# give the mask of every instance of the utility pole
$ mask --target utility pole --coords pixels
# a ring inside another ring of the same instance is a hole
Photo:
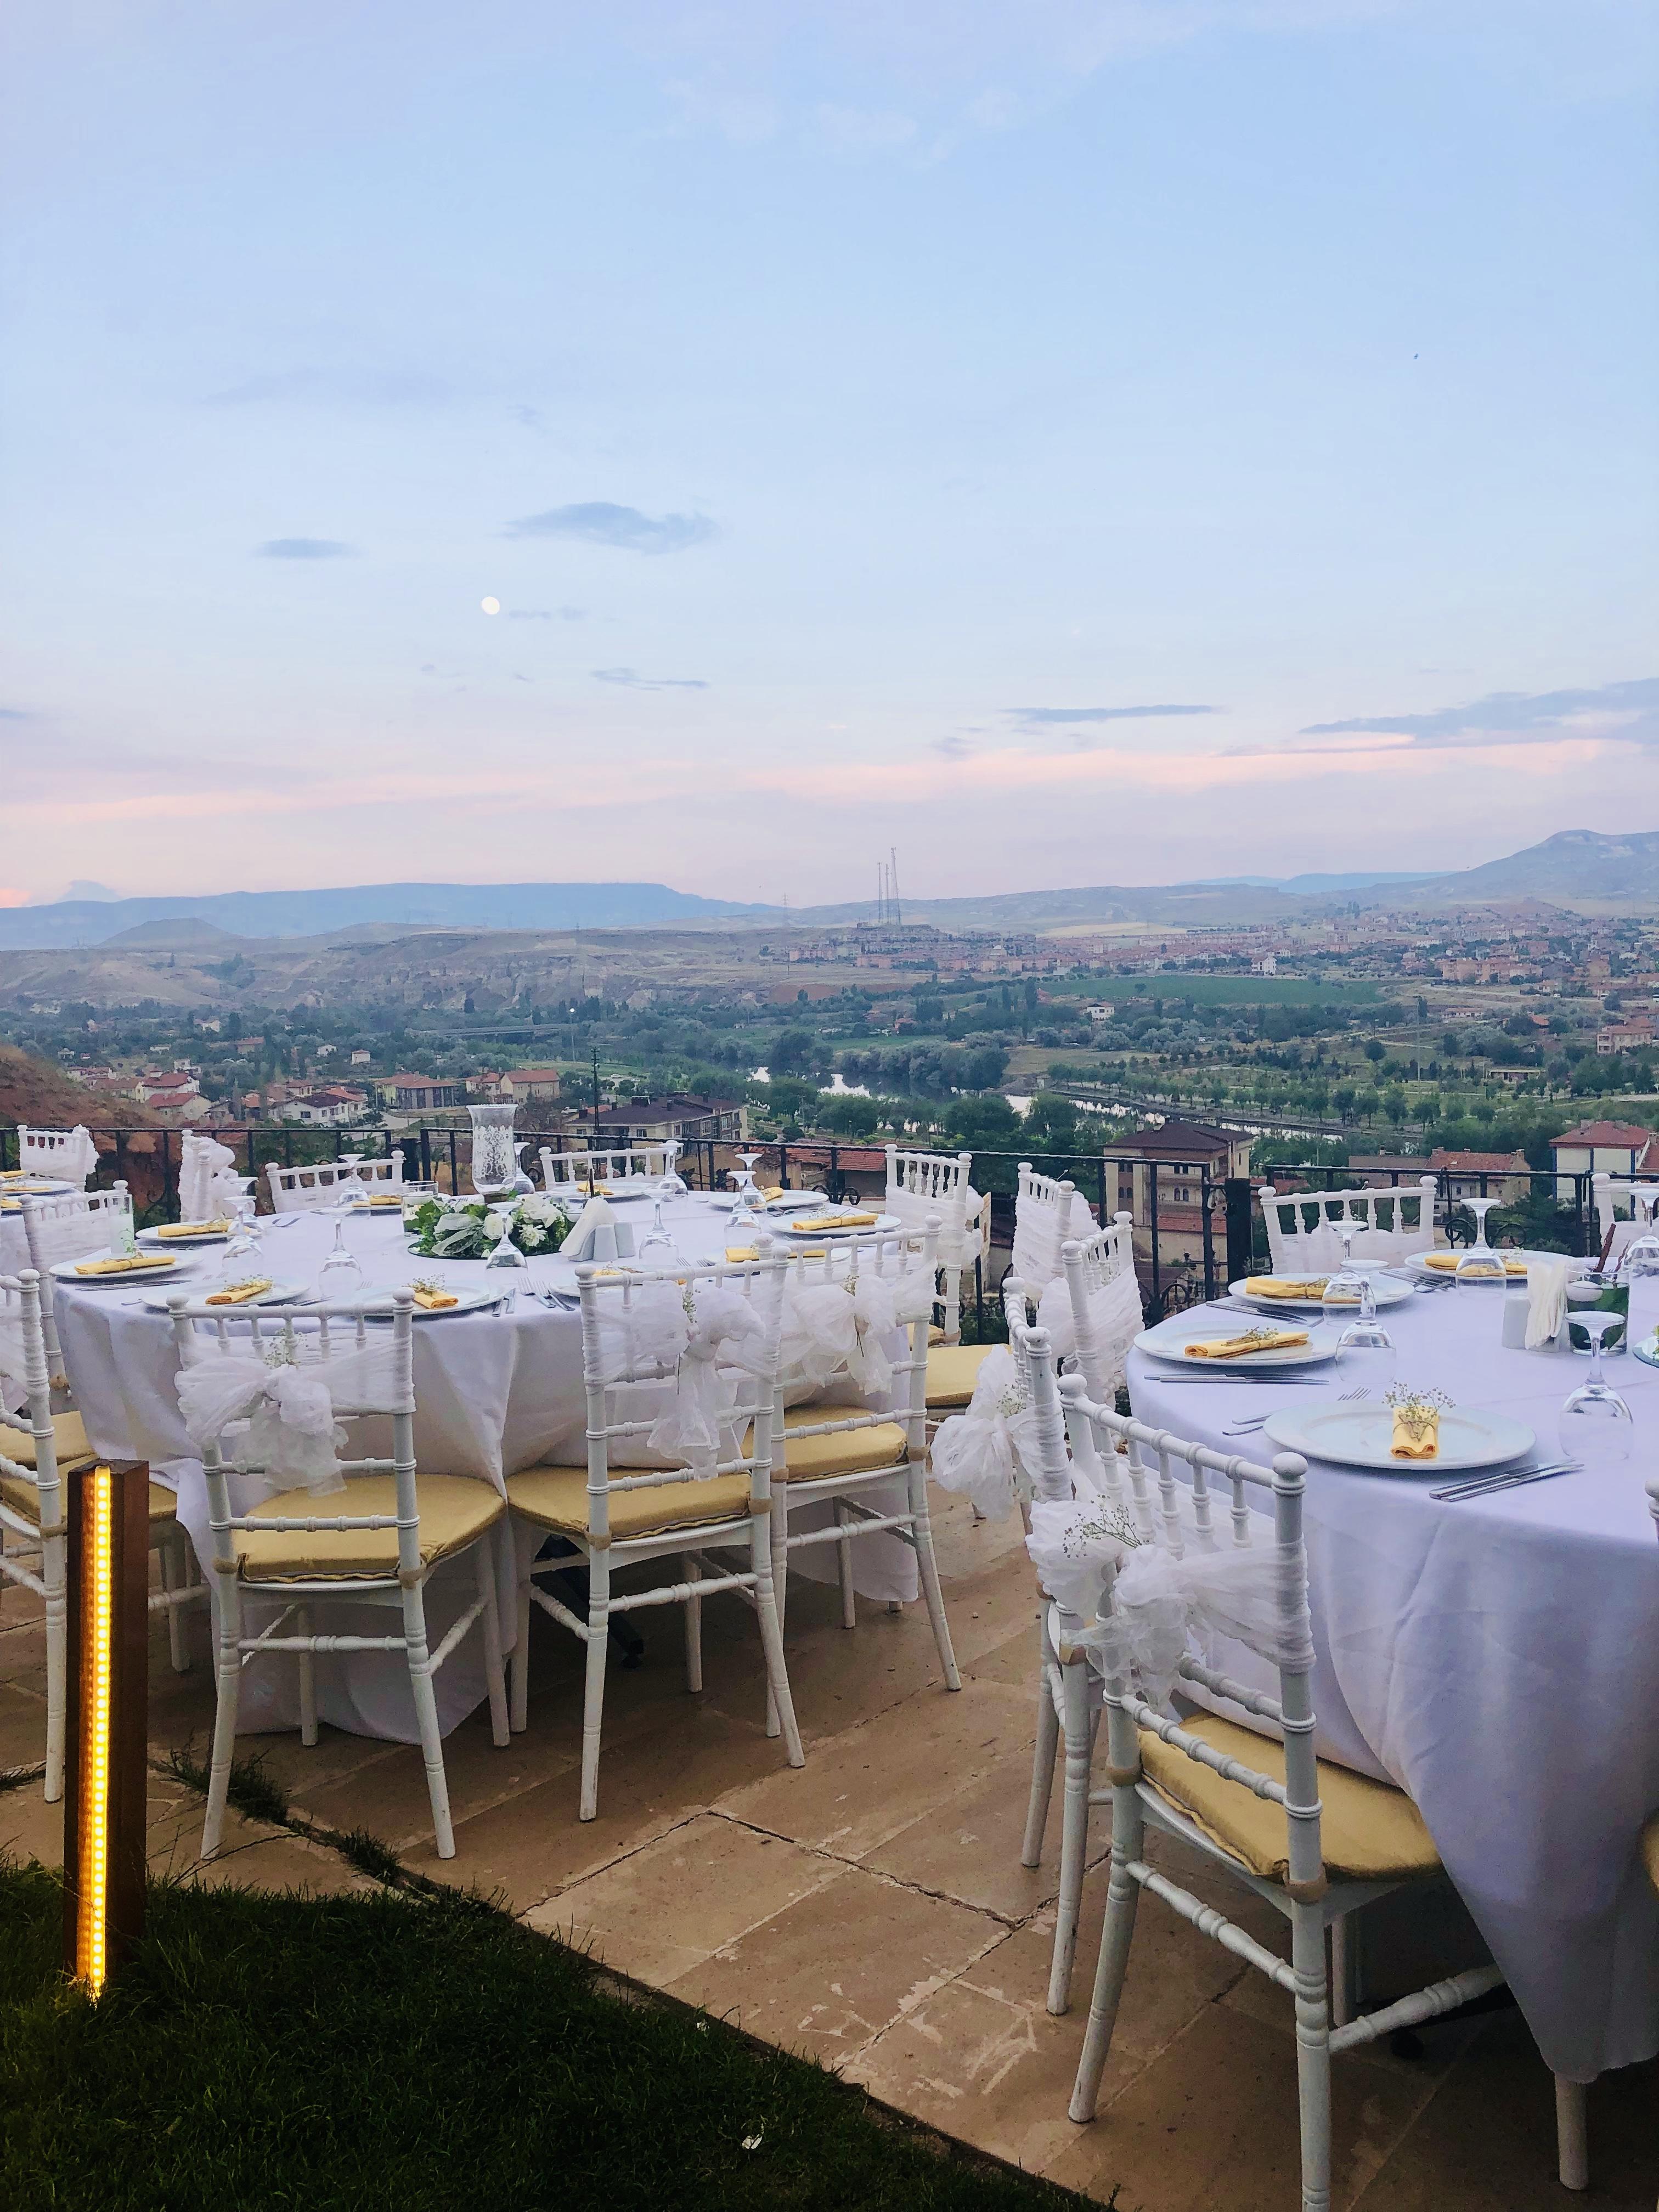
[[[596,1152],[599,1148],[600,1104],[600,1090],[598,1052],[596,1047],[592,1050],[592,1104],[593,1131],[592,1147]]]
[[[889,877],[892,923],[895,927],[902,927],[902,912],[899,897],[897,866],[896,848],[890,848],[890,866]]]

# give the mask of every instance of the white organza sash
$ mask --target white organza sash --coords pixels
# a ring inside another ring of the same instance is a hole
[[[938,1218],[940,1224],[935,1254],[937,1265],[959,1268],[970,1265],[981,1249],[981,1231],[978,1225],[982,1199],[970,1186],[966,1194],[966,1222],[973,1225],[958,1229],[954,1219],[954,1203],[948,1208],[939,1200],[890,1183],[886,1188],[884,1209],[896,1216],[907,1230],[922,1232],[930,1218]]]
[[[1124,1382],[1127,1353],[1145,1325],[1138,1284],[1133,1268],[1127,1266],[1121,1274],[1087,1292],[1088,1316],[1104,1387],[1115,1390]],[[1075,1359],[1078,1350],[1075,1318],[1069,1287],[1063,1275],[1048,1283],[1039,1301],[1037,1325],[1048,1334],[1054,1357],[1061,1363]]]
[[[932,1478],[945,1488],[967,1496],[987,1518],[1002,1520],[1023,1499],[1030,1498],[1039,1461],[1035,1410],[1019,1377],[1013,1354],[1004,1346],[989,1352],[979,1370],[973,1396],[966,1411],[943,1422],[933,1438],[931,1465]]]
[[[790,1273],[785,1295],[780,1360],[786,1402],[805,1402],[844,1378],[853,1392],[867,1401],[887,1402],[892,1391],[893,1369],[889,1346],[896,1331],[927,1316],[932,1310],[933,1283],[919,1267],[893,1279],[866,1272],[825,1279]]]
[[[773,1366],[768,1317],[763,1304],[727,1285],[649,1284],[623,1297],[603,1293],[598,1316],[599,1378],[611,1392],[617,1421],[651,1419],[644,1439],[612,1438],[607,1455],[613,1465],[690,1466],[701,1475],[713,1474],[718,1462],[738,1456],[738,1440],[731,1414],[740,1396],[755,1399],[740,1387],[744,1374],[769,1387]]]
[[[1179,1557],[1159,1546],[1139,1543],[1122,1506],[1102,1496],[1084,1503],[1034,1504],[1027,1547],[1044,1587],[1061,1607],[1087,1624],[1079,1640],[1096,1655],[1103,1674],[1138,1681],[1151,1704],[1167,1707],[1180,1662],[1194,1632],[1236,1639],[1276,1667],[1311,1666],[1314,1655],[1306,1596],[1306,1560],[1304,1547],[1273,1543],[1189,1551]],[[1116,1569],[1108,1616],[1097,1618],[1106,1568]]]
[[[347,1352],[333,1350],[326,1358],[303,1338],[262,1344],[249,1336],[234,1350],[186,1339],[176,1386],[185,1431],[199,1451],[217,1442],[233,1425],[246,1421],[248,1429],[234,1455],[237,1465],[260,1471],[280,1486],[306,1488],[316,1496],[337,1492],[345,1487],[337,1454],[344,1435],[336,1425],[335,1409],[390,1411],[397,1388],[396,1350],[390,1335],[376,1335]]]

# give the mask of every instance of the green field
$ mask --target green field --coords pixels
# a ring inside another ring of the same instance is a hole
[[[1158,975],[1141,977],[1057,979],[1045,987],[1050,999],[1076,998],[1092,1004],[1104,1000],[1121,1007],[1133,1000],[1162,999],[1166,1006],[1181,998],[1206,1006],[1342,1004],[1361,1006],[1380,1003],[1379,986],[1372,981],[1331,981],[1290,976]]]

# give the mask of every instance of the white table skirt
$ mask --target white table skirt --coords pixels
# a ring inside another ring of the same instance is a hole
[[[1580,2081],[1659,2052],[1659,1905],[1638,1859],[1638,1835],[1659,1802],[1659,1550],[1643,1483],[1659,1449],[1659,1376],[1627,1356],[1607,1363],[1636,1414],[1637,1457],[1615,1474],[1577,1474],[1480,1501],[1435,1502],[1432,1474],[1371,1474],[1310,1462],[1305,1514],[1316,1658],[1313,1689],[1320,1753],[1409,1791],[1553,2071]],[[1559,1405],[1587,1372],[1583,1358],[1504,1350],[1499,1341],[1501,1292],[1466,1287],[1387,1310],[1402,1381],[1441,1386],[1459,1404],[1514,1413],[1537,1431],[1541,1453],[1554,1457]],[[1323,1390],[1173,1384],[1173,1369],[1133,1352],[1128,1382],[1138,1419],[1260,1462],[1273,1448],[1259,1437],[1223,1439],[1222,1430],[1239,1417],[1327,1402]],[[1230,1644],[1217,1662],[1264,1684],[1263,1663]]]
[[[485,1480],[503,1490],[506,1475],[545,1461],[579,1438],[586,1427],[580,1315],[521,1297],[515,1312],[416,1320],[414,1333],[416,1467]],[[157,1479],[174,1488],[198,1559],[211,1557],[204,1478],[181,1425],[174,1384],[178,1367],[168,1318],[145,1307],[140,1290],[57,1285],[54,1301],[66,1369],[94,1449],[111,1455],[148,1460]],[[417,1736],[405,1665],[398,1653],[319,1656],[315,1671],[322,1718],[351,1732],[412,1742]],[[334,1238],[334,1217],[307,1213],[265,1221],[259,1273],[309,1284]],[[915,1553],[894,1534],[878,1531],[853,1546],[855,1589],[872,1601],[913,1601],[919,1593]],[[345,1233],[368,1282],[392,1287],[436,1266],[410,1255],[397,1219],[355,1219]],[[244,1674],[240,1727],[250,1731],[298,1725],[297,1668],[276,1660],[252,1662]],[[485,1698],[481,1637],[469,1634],[435,1678],[441,1728],[451,1729]],[[688,1258],[710,1257],[725,1245],[725,1216],[696,1194],[668,1211],[668,1223]],[[470,1563],[441,1567],[426,1585],[429,1636],[434,1644],[475,1595]],[[510,1650],[516,1636],[515,1566],[504,1532],[497,1548],[503,1644]],[[836,1547],[818,1546],[792,1556],[792,1571],[819,1582],[836,1580]],[[181,1287],[204,1293],[218,1277],[222,1247],[208,1247]],[[339,1632],[386,1633],[385,1614],[339,1606]],[[530,1262],[530,1277],[574,1290],[574,1267],[556,1257]],[[495,1280],[480,1262],[443,1261],[441,1270],[454,1288]],[[792,1530],[828,1525],[830,1507],[809,1507],[792,1517]],[[902,1510],[902,1484],[867,1493],[876,1510]],[[266,1485],[244,1480],[232,1501],[241,1509],[269,1493]],[[651,1210],[635,1200],[617,1210],[642,1233]],[[256,1632],[266,1616],[250,1607],[250,1628]]]

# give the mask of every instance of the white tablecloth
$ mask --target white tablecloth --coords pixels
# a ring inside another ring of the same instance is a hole
[[[1317,1661],[1313,1686],[1321,1755],[1393,1781],[1410,1792],[1553,2071],[1581,2081],[1659,2052],[1659,1904],[1638,1861],[1638,1835],[1659,1802],[1659,1550],[1643,1483],[1659,1447],[1659,1376],[1627,1355],[1607,1364],[1635,1413],[1638,1457],[1615,1474],[1578,1474],[1477,1501],[1436,1503],[1432,1474],[1370,1474],[1310,1462],[1305,1516]],[[1499,1291],[1468,1288],[1413,1298],[1382,1316],[1398,1347],[1401,1380],[1441,1386],[1461,1405],[1511,1413],[1536,1430],[1542,1454],[1556,1458],[1559,1405],[1588,1370],[1583,1358],[1505,1350],[1499,1342]],[[1136,1352],[1128,1367],[1136,1416],[1180,1435],[1262,1461],[1273,1449],[1261,1437],[1222,1439],[1226,1424],[1274,1407],[1324,1404],[1324,1390],[1173,1384],[1171,1369]],[[1229,1645],[1225,1668],[1264,1680],[1260,1662]]]
[[[417,1319],[414,1333],[416,1463],[428,1471],[477,1477],[502,1489],[505,1476],[546,1460],[586,1428],[580,1315],[573,1309],[550,1309],[521,1293],[514,1312]],[[174,1385],[177,1366],[169,1318],[146,1307],[139,1288],[88,1288],[59,1283],[55,1303],[66,1369],[94,1449],[113,1456],[148,1460],[158,1479],[175,1488],[198,1559],[211,1557],[204,1478],[182,1426]],[[321,1656],[315,1663],[319,1711],[324,1718],[352,1732],[413,1741],[417,1735],[402,1655]],[[258,1272],[309,1285],[334,1238],[334,1216],[314,1213],[265,1218]],[[397,1218],[351,1220],[345,1235],[369,1283],[391,1287],[439,1267],[409,1253]],[[853,1547],[855,1587],[869,1599],[913,1601],[919,1594],[915,1553],[894,1535],[878,1532]],[[244,1674],[240,1726],[247,1731],[298,1725],[297,1669],[278,1660],[252,1662]],[[441,1723],[447,1733],[485,1697],[481,1638],[469,1634],[435,1678]],[[669,1226],[687,1258],[708,1258],[724,1249],[726,1216],[696,1194],[666,1212]],[[434,1644],[475,1595],[471,1565],[456,1562],[428,1582],[428,1623]],[[509,1650],[515,1638],[514,1565],[503,1537],[498,1559],[502,1635]],[[556,1257],[535,1260],[514,1277],[575,1290],[574,1267]],[[823,1545],[793,1556],[792,1570],[815,1580],[835,1579],[835,1547]],[[453,1289],[501,1282],[481,1262],[442,1261],[441,1271]],[[185,1286],[204,1293],[218,1279],[222,1247],[198,1254]],[[384,1633],[384,1618],[338,1607],[339,1632]],[[616,1210],[641,1237],[651,1220],[649,1205],[629,1200]],[[269,1492],[249,1480],[233,1484],[233,1503],[244,1510]],[[805,1530],[826,1522],[830,1507],[805,1508],[791,1523]],[[250,1606],[250,1626],[262,1626],[264,1615]]]

